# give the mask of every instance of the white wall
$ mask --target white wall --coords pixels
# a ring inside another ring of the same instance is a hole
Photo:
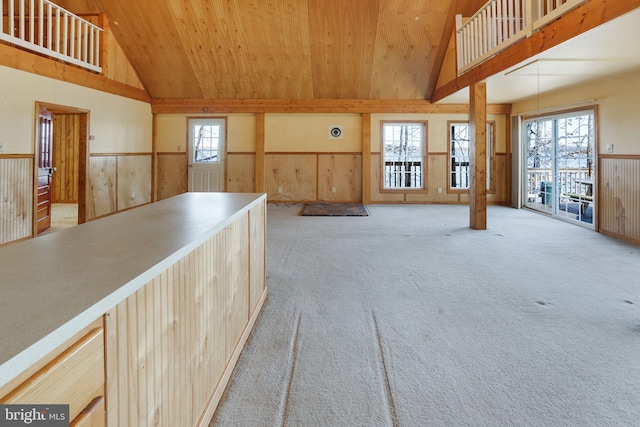
[[[629,73],[613,75],[603,79],[566,88],[549,94],[541,93],[539,97],[531,98],[513,105],[512,114],[516,115],[525,113],[534,114],[538,111],[543,112],[566,109],[571,109],[587,105],[597,105],[598,110],[598,131],[599,153],[606,153],[606,144],[614,144],[614,154],[623,155],[629,155],[640,154],[640,136],[638,132],[640,113],[640,69]]]
[[[4,154],[34,154],[35,101],[82,109],[90,110],[90,133],[96,137],[90,144],[90,153],[112,153],[151,152],[152,142],[152,117],[150,104],[110,94],[6,67],[0,65],[0,145],[4,145]]]
[[[246,113],[236,113],[232,114],[158,114],[156,117],[156,151],[161,152],[186,152],[187,148],[188,130],[188,118],[205,117],[209,118],[218,117],[223,117],[227,118],[227,146],[226,148],[227,152],[255,152],[256,133],[256,122],[254,114]]]

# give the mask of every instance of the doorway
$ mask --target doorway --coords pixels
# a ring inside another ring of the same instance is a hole
[[[224,191],[225,174],[226,118],[188,118],[189,133],[188,150],[188,192],[213,192]]]
[[[86,217],[88,146],[88,133],[89,111],[72,107],[36,102],[37,120],[35,142],[35,162],[36,187],[34,191],[34,236],[46,234],[86,222]]]
[[[527,119],[523,122],[525,157],[525,181],[527,198],[525,203],[527,207],[547,213],[553,216],[575,222],[594,229],[596,197],[595,185],[596,181],[595,156],[595,110],[589,109]]]

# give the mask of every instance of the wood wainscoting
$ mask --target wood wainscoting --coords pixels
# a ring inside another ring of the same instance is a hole
[[[157,181],[156,200],[161,200],[181,194],[188,191],[188,161],[186,152],[157,152]],[[228,152],[226,155],[225,174],[225,192],[243,192],[250,193],[255,191],[255,153]]]
[[[255,192],[256,168],[255,164],[256,160],[256,156],[255,153],[229,153],[227,155],[227,163],[225,167],[226,183],[225,191],[230,192]]]
[[[151,195],[152,157],[151,153],[118,153],[116,154],[91,154],[89,162],[89,175],[90,183],[87,207],[87,219],[93,219],[97,218],[151,202]]]
[[[320,200],[336,202],[357,202],[362,200],[362,153],[267,153],[265,157],[265,187],[271,201],[284,202],[316,201]]]
[[[107,379],[107,426],[204,426],[208,425],[266,296],[265,277],[265,202],[254,207],[179,260],[109,312],[105,316]]]
[[[0,245],[14,241],[31,237],[33,228],[33,194],[34,188],[33,181],[34,155],[5,155],[0,157]]]
[[[601,154],[599,158],[598,217],[600,232],[625,240],[640,244],[640,155],[632,156]]]
[[[151,153],[124,153],[122,154],[92,154],[89,160],[89,184],[87,197],[87,221],[151,202]],[[1,155],[0,160],[0,192],[2,199],[0,206],[0,245],[32,237],[33,227],[33,167],[34,155]]]
[[[265,153],[265,168],[266,172],[264,180],[266,192],[272,201],[283,202],[313,201],[322,200],[327,201],[350,202],[362,201],[362,153]],[[157,157],[157,201],[187,192],[187,155],[182,152],[158,152]],[[225,168],[225,192],[254,192],[256,187],[256,153],[228,152]]]
[[[157,179],[156,200],[161,200],[181,194],[188,191],[187,168],[187,154],[184,152],[158,152],[156,156],[157,162],[157,171],[156,169]]]

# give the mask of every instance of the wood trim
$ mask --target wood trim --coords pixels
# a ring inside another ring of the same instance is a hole
[[[185,156],[188,154],[187,153],[183,151],[178,151],[180,152],[157,152],[156,155],[159,156]],[[235,153],[231,152],[233,153],[227,153],[228,155],[239,154],[254,154],[252,153]]]
[[[102,73],[106,74],[110,71],[108,66],[109,62],[109,50],[106,42],[107,34],[114,34],[110,26],[110,22],[104,13],[98,13],[97,17],[97,21],[98,25],[102,30],[99,35],[100,51],[100,64],[99,64],[102,69]]]
[[[223,117],[224,123],[224,150],[222,166],[223,168],[223,191],[226,192],[228,184],[228,154],[227,150],[228,146],[228,136],[229,132],[228,125],[228,116]],[[187,144],[191,143],[187,139]],[[188,144],[187,147],[188,150]]]
[[[58,80],[79,85],[115,95],[149,103],[151,102],[151,98],[146,90],[137,88],[132,86],[109,79],[101,75],[86,71],[78,67],[49,59],[49,58],[18,49],[6,44],[0,43],[0,65]]]
[[[265,137],[265,117],[264,113],[258,113],[255,118],[256,120],[256,135],[255,168],[255,191],[261,193],[266,191],[265,178],[265,144],[266,146]]]
[[[490,160],[490,186],[486,190],[487,194],[496,194],[496,158],[499,153],[496,150],[496,143],[497,125],[495,120],[486,120],[486,124],[492,126],[492,133],[490,143],[490,152],[494,154]],[[447,120],[447,147],[448,165],[447,170],[450,175],[451,157],[451,124],[470,124],[470,121],[458,120]],[[447,176],[447,190],[452,193],[462,192],[467,192],[468,189],[460,188],[452,188],[451,185],[450,176]]]
[[[421,124],[424,126],[424,151],[422,159],[424,165],[423,170],[423,184],[421,188],[384,188],[383,184],[385,171],[384,158],[384,154],[380,152],[380,158],[379,173],[380,179],[378,183],[378,192],[381,194],[405,194],[404,201],[406,202],[406,193],[419,193],[428,194],[429,192],[428,160],[429,146],[429,133],[428,120],[380,120],[379,124],[380,128],[380,135],[381,139],[384,139],[384,129],[385,124],[402,124],[406,123]],[[381,140],[381,147],[384,147],[384,140]]]
[[[371,123],[371,113],[363,113],[362,116],[362,183],[361,181],[362,189],[362,202],[366,204],[371,202]]]
[[[0,159],[35,159],[35,154],[0,154]]]
[[[266,152],[265,155],[361,155],[362,153],[358,151],[356,152],[318,152],[313,151],[305,152],[296,152],[292,151],[290,152]],[[254,154],[252,153],[242,153],[245,154]]]
[[[599,232],[605,235],[630,243],[638,245],[640,245],[640,239],[637,239],[623,235],[613,232],[601,229]]]
[[[290,99],[155,99],[151,101],[152,113],[156,114],[195,113],[320,113],[411,113],[434,114],[468,114],[469,109],[467,104],[434,104],[425,100],[356,100],[326,99],[304,99],[300,100]],[[508,115],[511,113],[511,105],[505,104],[488,105],[488,114]]]
[[[547,50],[633,10],[640,7],[640,0],[611,1],[607,0],[591,0],[574,9],[536,32],[529,37],[508,47],[491,58],[466,72],[454,80],[435,89],[432,95],[431,102],[437,102],[458,91],[490,77]],[[487,114],[493,114],[488,109]]]
[[[90,157],[108,157],[112,156],[116,157],[135,156],[151,156],[154,154],[151,152],[143,152],[121,153],[117,153],[113,152],[115,153],[90,153]],[[182,154],[184,153],[179,153]]]
[[[627,155],[623,154],[601,154],[601,152],[598,156],[599,159],[627,159],[640,160],[640,154]]]
[[[507,116],[505,122],[505,136],[506,152],[503,153],[495,152],[496,158],[501,155],[505,155],[506,159],[505,160],[505,187],[506,185],[505,201],[507,206],[511,206],[512,202],[512,187],[513,183],[511,178],[512,176],[512,162],[511,164],[512,156],[513,145],[512,136],[512,130],[511,128],[512,124],[511,117]],[[498,183],[496,181],[496,192],[498,187]]]
[[[78,224],[86,223],[88,208],[87,209],[90,180],[89,177],[90,170],[89,166],[90,158],[90,149],[89,145],[91,116],[90,110],[80,114],[80,128],[79,132],[80,136],[78,148],[79,155],[78,166]]]
[[[151,201],[153,202],[157,201],[158,180],[157,175],[158,167],[157,152],[156,148],[157,144],[157,115],[152,115],[152,144],[151,151],[153,155],[151,161]]]

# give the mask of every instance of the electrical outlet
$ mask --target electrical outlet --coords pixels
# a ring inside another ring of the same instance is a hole
[[[131,198],[132,200],[135,199],[136,195],[136,192],[132,192],[131,194]]]
[[[278,186],[277,189],[277,193],[282,193],[282,187]]]
[[[336,187],[331,187],[331,191],[332,193],[336,193]]]
[[[437,190],[438,195],[439,194],[442,194],[443,190],[442,192],[442,188],[439,187]]]
[[[613,153],[614,151],[614,144],[610,143],[609,145],[608,143],[606,147],[607,153]]]

